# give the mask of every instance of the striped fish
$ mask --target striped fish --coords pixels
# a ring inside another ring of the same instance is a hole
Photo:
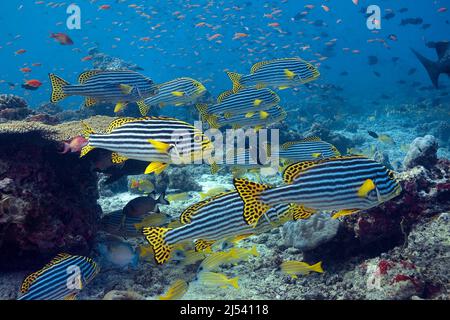
[[[296,86],[312,81],[318,78],[320,74],[315,66],[299,58],[282,58],[273,60],[265,61],[254,64],[251,69],[251,73],[247,75],[243,75],[231,72],[227,72],[233,85],[233,92],[237,92],[245,87],[254,86],[257,88],[272,87],[280,89]]]
[[[197,104],[196,106],[202,116],[211,115],[222,115],[226,118],[229,118],[233,115],[240,114],[244,114],[248,117],[253,117],[257,112],[260,118],[264,119],[268,114],[264,111],[276,105],[280,102],[279,96],[271,90],[267,88],[258,89],[251,87],[238,91],[240,92],[235,93],[231,90],[225,92],[220,95],[217,100],[217,103],[209,106],[205,104]]]
[[[170,163],[182,164],[183,163],[192,163],[193,158],[202,160],[203,152],[212,152],[213,146],[209,139],[199,130],[192,125],[180,120],[174,118],[160,117],[146,117],[142,118],[119,118],[111,122],[105,133],[96,133],[89,127],[85,123],[84,134],[89,143],[81,150],[80,158],[95,148],[100,148],[112,151],[112,162],[116,164],[122,163],[129,159],[151,162],[147,167],[145,171],[146,175],[153,172],[157,174],[161,173]]]
[[[121,71],[90,70],[80,74],[78,78],[78,84],[73,85],[54,74],[48,74],[52,85],[51,102],[55,103],[69,96],[82,96],[86,97],[85,106],[90,107],[101,102],[117,103],[115,112],[119,111],[128,103],[133,102],[137,102],[139,107],[143,106],[143,100],[159,92],[152,80],[134,71],[125,70]]]
[[[20,290],[21,294],[18,300],[68,300],[75,299],[77,294],[96,276],[99,271],[98,265],[89,257],[79,256],[62,253],[58,255],[40,270],[33,273],[24,280]]]
[[[340,154],[336,147],[329,143],[321,140],[319,137],[309,137],[299,141],[295,141],[287,142],[280,146],[280,149],[278,153],[278,158],[288,160],[289,163],[295,162],[308,161],[312,161],[336,156],[340,155]]]
[[[206,89],[202,83],[194,79],[186,77],[182,77],[157,85],[158,93],[155,95],[144,100],[145,105],[149,108],[152,106],[157,106],[162,107],[166,105],[173,105],[178,106],[191,104],[206,93]],[[148,111],[142,114],[146,115]]]
[[[276,205],[267,211],[265,215],[266,219],[261,219],[255,228],[250,227],[245,221],[242,214],[244,204],[237,192],[233,191],[215,196],[202,201],[186,209],[180,216],[180,220],[183,225],[177,228],[151,227],[144,227],[142,231],[147,240],[153,248],[155,254],[154,257],[157,263],[161,264],[168,261],[175,246],[180,243],[196,240],[196,250],[204,250],[210,247],[216,241],[234,236],[260,233],[278,225],[281,218],[295,213],[296,205]]]
[[[339,210],[333,217],[334,218],[350,214],[376,206],[397,196],[401,193],[401,186],[396,180],[393,172],[387,169],[380,163],[362,156],[338,156],[315,161],[297,162],[287,167],[283,174],[283,179],[286,185],[273,188],[267,185],[258,184],[242,179],[235,179],[234,184],[244,203],[244,218],[250,224],[256,224],[258,220],[271,206],[289,203],[295,203],[302,206],[307,211],[313,213],[318,210]]]
[[[140,224],[147,216],[134,217],[124,216],[122,210],[116,210],[102,217],[100,221],[100,226],[101,230],[111,234],[126,237],[135,237],[141,234],[140,230],[136,228],[135,224]]]
[[[258,129],[269,126],[271,124],[279,122],[286,118],[286,113],[284,109],[277,105],[271,107],[265,111],[268,115],[263,119],[256,115],[249,117],[245,114],[236,114],[231,116],[227,118],[223,115],[219,116],[215,115],[202,115],[202,120],[207,121],[211,128],[220,128],[228,125],[232,126],[233,129],[237,129],[243,127],[252,127]]]

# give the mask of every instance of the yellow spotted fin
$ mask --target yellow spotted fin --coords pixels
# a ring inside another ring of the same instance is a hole
[[[120,164],[128,160],[128,158],[120,155],[116,152],[112,152],[111,157],[111,162],[115,164]]]
[[[232,88],[233,93],[235,93],[242,89],[244,86],[240,83],[242,76],[243,75],[233,72],[227,72],[228,77],[229,77],[232,82],[232,84],[233,90]]]
[[[122,93],[126,95],[130,94],[132,92],[133,88],[132,86],[124,84],[120,84],[119,86]]]
[[[233,90],[228,90],[220,94],[218,98],[217,97],[217,102],[220,103],[229,96],[233,94]]]
[[[97,105],[97,100],[94,98],[90,97],[86,97],[85,100],[84,106],[87,107],[91,107],[95,105],[96,103]]]
[[[256,226],[257,223],[261,216],[265,214],[270,207],[270,206],[264,203],[259,199],[259,195],[264,191],[270,189],[270,186],[264,184],[260,184],[244,179],[239,178],[235,178],[233,183],[238,193],[242,199],[244,203],[244,208],[243,212],[244,220],[250,225]]]
[[[150,105],[149,107],[143,100],[140,100],[136,102],[137,105],[141,114],[141,115],[146,116],[150,109]]]
[[[173,230],[169,228],[157,227],[144,227],[142,232],[146,239],[153,248],[155,263],[162,264],[168,261],[172,252],[173,246],[166,243],[165,238],[168,231]]]
[[[90,70],[83,72],[79,75],[78,80],[79,84],[85,84],[87,80],[88,80],[95,75],[96,75],[102,72],[101,70]]]
[[[67,94],[65,94],[64,89],[65,86],[69,85],[69,82],[66,81],[59,77],[54,74],[50,73],[49,76],[51,83],[52,88],[51,91],[51,95],[50,102],[53,103],[57,103],[57,102],[62,100],[67,97]]]
[[[215,240],[207,240],[199,239],[195,241],[195,251],[198,252],[204,252],[208,253],[212,251],[211,249],[212,245],[217,241]]]
[[[86,123],[83,121],[81,121],[81,123],[83,127],[82,132],[82,136],[83,134],[84,138],[89,139],[89,137],[91,134],[95,134],[94,130]],[[82,148],[80,154],[80,158],[86,155],[86,154],[94,149],[96,149],[88,144]]]

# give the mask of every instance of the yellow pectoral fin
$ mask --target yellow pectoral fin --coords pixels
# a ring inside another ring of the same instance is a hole
[[[289,88],[289,86],[282,86],[278,87],[279,90],[283,90]]]
[[[122,102],[118,102],[115,107],[114,112],[116,113],[122,110],[126,105],[126,103]]]
[[[88,146],[84,146],[81,150],[80,154],[80,158],[85,156],[86,154],[94,149],[94,147],[87,145]]]
[[[261,111],[260,114],[260,119],[266,119],[269,115],[269,113],[265,111]]]
[[[367,179],[361,186],[358,190],[357,195],[358,193],[358,197],[363,198],[367,196],[369,192],[375,189],[375,185],[372,179]]]
[[[175,96],[180,97],[184,95],[184,92],[178,91],[172,91],[171,94]]]
[[[96,99],[91,97],[87,97],[85,100],[85,107],[90,107],[94,106],[97,102],[97,100]]]
[[[144,174],[149,174],[154,172],[157,176],[158,175],[165,170],[165,168],[169,165],[167,164],[156,162],[151,162],[146,168]]]
[[[344,209],[339,211],[332,216],[332,219],[335,219],[343,216],[350,215],[359,211],[358,209]]]
[[[285,69],[284,72],[287,78],[290,79],[294,78],[295,75],[296,74],[288,69]]]
[[[150,110],[150,106],[149,106],[142,100],[138,101],[137,100],[137,104],[140,112],[142,114],[140,115],[146,116],[149,110]]]
[[[149,139],[148,142],[151,143],[156,150],[161,153],[168,153],[171,147],[171,145],[166,143],[157,141],[152,139]]]
[[[120,89],[123,94],[130,94],[133,88],[132,86],[124,84],[120,84]]]
[[[259,106],[261,104],[263,100],[259,99],[255,99],[254,102],[254,106]]]
[[[252,116],[256,113],[253,112],[249,112],[245,114],[245,118],[249,118],[254,117]]]

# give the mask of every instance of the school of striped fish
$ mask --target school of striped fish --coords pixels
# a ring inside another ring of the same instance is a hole
[[[170,174],[169,167],[206,166],[212,175],[227,174],[230,187],[219,185],[193,196],[193,192],[170,193],[156,192],[159,186],[141,177],[131,179],[130,190],[139,194],[120,209],[104,215],[99,220],[100,233],[108,235],[94,248],[92,256],[59,253],[40,269],[27,276],[20,287],[19,300],[74,300],[104,269],[132,270],[142,264],[146,267],[176,268],[193,267],[197,271],[194,279],[171,279],[164,291],[150,298],[162,300],[182,299],[192,285],[225,290],[240,290],[240,278],[229,274],[236,265],[259,259],[261,255],[258,245],[252,244],[251,237],[278,228],[288,221],[307,219],[321,211],[329,214],[330,219],[340,219],[380,205],[399,196],[403,191],[394,171],[355,150],[338,150],[332,143],[315,136],[304,136],[298,131],[295,136],[304,138],[285,141],[274,151],[270,145],[245,146],[223,154],[220,162],[214,157],[216,145],[207,132],[243,129],[258,132],[278,125],[295,113],[284,106],[285,96],[296,93],[325,75],[320,73],[321,61],[328,59],[320,53],[310,62],[298,55],[277,55],[277,50],[269,45],[259,55],[271,50],[270,57],[250,65],[243,61],[245,67],[227,66],[220,70],[230,86],[216,97],[211,94],[215,79],[211,77],[193,78],[188,68],[173,74],[168,82],[156,83],[150,71],[82,69],[75,81],[52,72],[48,74],[51,87],[49,102],[55,104],[75,96],[83,97],[85,110],[107,103],[113,106],[115,117],[103,131],[94,130],[87,120],[80,121],[80,136],[65,144],[63,154],[77,152],[80,158],[89,159],[96,150],[102,150],[115,169],[114,173],[103,170],[114,181],[124,176]],[[310,264],[303,261],[288,260],[279,263],[278,275],[294,281],[298,277],[315,276],[328,270],[320,261]],[[222,42],[223,34],[205,16],[200,19],[194,28],[209,28],[209,32],[203,40],[217,44]],[[203,123],[199,125],[164,114],[167,107],[176,107],[194,113]],[[395,142],[389,135],[368,131],[370,137],[395,147]],[[175,216],[166,213],[165,209],[179,202],[191,203]],[[72,45],[72,40],[62,33],[52,33],[51,38],[62,45]],[[139,17],[151,22],[152,17],[144,12],[139,5],[129,4]],[[302,20],[316,6],[307,4],[294,20]],[[283,36],[283,27],[271,19],[267,26]],[[244,28],[244,32],[234,32],[233,41],[242,41],[250,36]],[[258,51],[246,45],[245,53],[258,57]],[[278,177],[277,183],[264,182],[265,175]],[[184,20],[183,12],[175,11],[173,19]],[[27,82],[25,86],[35,90],[41,83]],[[267,160],[274,157],[279,161],[274,168]],[[264,18],[272,19],[281,13],[274,11]],[[326,13],[333,9],[323,4],[319,7]],[[141,245],[135,246],[127,242],[131,237]],[[109,5],[101,5],[99,11],[111,10]],[[142,38],[133,42],[147,43],[152,39]],[[163,26],[155,24],[150,27],[156,31]],[[141,116],[126,116],[137,110]],[[334,47],[336,40],[331,40],[327,46]],[[24,49],[15,53],[19,55],[26,53]],[[89,61],[92,57],[87,56],[81,61]],[[371,57],[370,63],[375,64],[377,60]],[[305,45],[302,51],[311,49]],[[360,54],[355,48],[352,54]],[[196,4],[189,4],[191,10]]]

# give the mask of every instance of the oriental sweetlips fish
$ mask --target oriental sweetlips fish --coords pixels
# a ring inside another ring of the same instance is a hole
[[[267,126],[271,124],[279,122],[285,119],[287,115],[286,111],[278,105],[269,108],[264,111],[264,116],[262,117],[255,115],[249,117],[245,114],[237,114],[226,117],[223,115],[218,116],[214,115],[210,116],[202,114],[202,119],[207,121],[211,128],[215,128],[217,129],[229,125],[234,129],[245,127],[252,127],[257,130]]]
[[[311,161],[326,158],[332,157],[340,155],[340,154],[336,147],[329,143],[321,140],[319,137],[309,137],[299,141],[293,141],[287,142],[281,145],[278,154],[279,158],[291,163],[294,162],[307,161]]]
[[[136,102],[141,110],[146,108],[143,100],[159,92],[152,80],[134,71],[124,70],[126,71],[114,71],[90,70],[80,74],[78,78],[78,84],[72,85],[54,74],[48,74],[52,85],[51,99],[51,103],[55,103],[69,96],[82,96],[86,97],[85,106],[90,107],[101,102],[107,102],[116,103],[115,112],[120,111],[127,103]]]
[[[315,80],[321,75],[315,66],[299,58],[282,58],[273,60],[258,62],[252,66],[250,74],[242,75],[237,73],[229,72],[227,73],[233,85],[233,92],[237,92],[245,87],[255,86],[257,88],[272,87],[280,89],[283,89],[296,86]]]
[[[191,163],[198,159],[202,160],[204,153],[209,157],[213,149],[212,143],[201,131],[190,124],[174,118],[162,117],[146,117],[142,118],[119,118],[111,122],[105,133],[95,133],[90,127],[85,124],[84,134],[89,143],[81,150],[80,158],[95,148],[100,148],[112,151],[111,159],[113,163],[118,164],[130,159],[146,161],[150,163],[145,170],[145,174],[149,174],[153,172],[157,174],[161,173],[170,163],[182,164],[183,163]]]
[[[155,227],[145,227],[141,230],[147,240],[153,248],[155,260],[159,265],[169,260],[171,253],[177,244],[195,240],[195,247],[197,251],[201,251],[211,247],[216,241],[228,238],[232,236],[239,236],[263,232],[282,223],[286,217],[298,219],[306,217],[301,207],[295,205],[287,204],[276,205],[265,212],[265,219],[261,219],[255,228],[250,227],[243,217],[242,213],[244,208],[244,204],[237,192],[232,191],[206,199],[191,206],[184,211],[180,217],[181,226],[177,228]]]
[[[222,115],[226,118],[230,118],[232,115],[243,114],[248,118],[252,117],[258,112],[261,119],[268,117],[268,113],[263,111],[276,105],[280,102],[279,96],[271,90],[267,88],[256,89],[252,87],[250,88],[243,89],[236,93],[234,93],[230,90],[223,93],[218,97],[216,104],[209,106],[205,104],[197,104],[196,106],[203,118],[209,117],[213,115]]]
[[[179,78],[157,85],[158,93],[155,95],[144,100],[144,104],[148,107],[141,110],[142,115],[146,115],[151,106],[157,106],[162,107],[168,105],[173,105],[178,106],[187,105],[193,103],[207,92],[203,84],[198,81],[191,78],[183,77],[184,78]]]
[[[18,300],[70,300],[75,299],[77,294],[94,278],[99,271],[98,264],[88,257],[79,256],[62,253],[58,255],[40,270],[33,273],[24,280],[20,290],[22,294]]]
[[[234,184],[244,203],[244,208],[243,212],[246,222],[251,225],[256,224],[261,217],[270,208],[275,205],[290,203],[301,205],[305,211],[313,213],[319,210],[338,210],[333,218],[347,215],[376,206],[395,197],[401,193],[401,186],[396,180],[393,172],[377,162],[362,156],[337,156],[330,158],[314,161],[308,161],[295,163],[287,167],[283,174],[283,179],[286,185],[273,188],[267,185],[259,184],[243,179],[235,179]]]

